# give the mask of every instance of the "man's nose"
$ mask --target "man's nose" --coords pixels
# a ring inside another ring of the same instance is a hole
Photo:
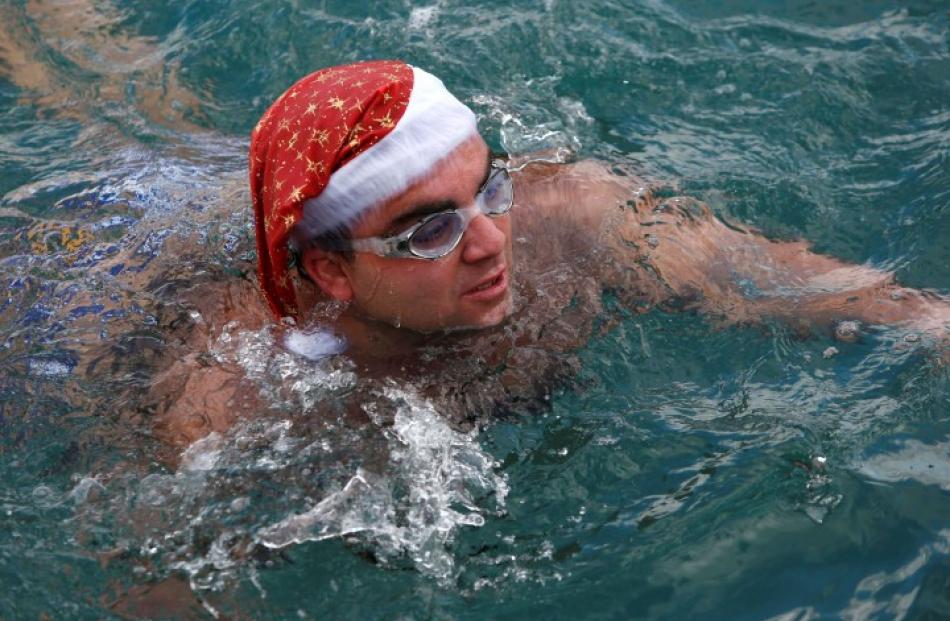
[[[490,218],[483,214],[478,214],[470,223],[462,239],[463,251],[462,258],[465,262],[474,263],[486,258],[500,254],[504,250],[506,235],[502,227],[502,219],[507,218],[507,215],[496,218]]]

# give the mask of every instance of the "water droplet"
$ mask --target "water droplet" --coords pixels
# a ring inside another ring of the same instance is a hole
[[[861,333],[861,323],[853,320],[848,320],[844,321],[841,321],[836,324],[834,330],[834,336],[836,340],[843,342],[856,342],[860,339]]]
[[[53,489],[44,485],[39,485],[34,488],[32,492],[32,498],[34,503],[41,508],[49,508],[56,505],[58,501],[57,495]]]
[[[230,504],[231,511],[237,513],[242,511],[246,509],[250,504],[249,498],[243,496],[234,499]]]

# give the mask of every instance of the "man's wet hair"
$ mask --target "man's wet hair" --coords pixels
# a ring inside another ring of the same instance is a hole
[[[352,260],[353,252],[351,241],[352,239],[352,232],[349,226],[342,224],[311,239],[308,244],[308,248],[315,248],[327,251],[333,251],[343,254],[348,260]]]

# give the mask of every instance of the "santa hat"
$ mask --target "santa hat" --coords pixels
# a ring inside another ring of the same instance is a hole
[[[477,134],[475,115],[430,74],[399,61],[375,61],[322,69],[301,79],[276,100],[260,119],[252,134],[249,158],[251,195],[255,216],[260,286],[276,317],[298,316],[296,296],[289,268],[289,240],[301,244],[323,233],[354,223],[359,217],[407,189],[468,138]]]

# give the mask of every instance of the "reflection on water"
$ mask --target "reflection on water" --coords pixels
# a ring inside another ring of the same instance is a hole
[[[873,455],[858,465],[859,470],[870,479],[893,483],[909,480],[914,480],[927,485],[935,485],[945,490],[950,489],[950,454],[946,442],[931,444],[914,439],[910,439],[899,443],[893,450],[886,453]]]
[[[397,384],[334,355],[333,307],[302,328],[271,324],[258,304],[245,177],[246,132],[272,96],[314,67],[366,56],[404,56],[442,75],[476,109],[493,145],[521,153],[544,148],[599,156],[702,198],[718,215],[788,237],[806,237],[831,254],[898,270],[911,284],[947,288],[947,145],[946,10],[935,4],[841,6],[691,3],[559,2],[407,5],[403,2],[254,5],[189,3],[170,8],[134,3],[25,0],[0,5],[0,479],[0,617],[161,616],[177,600],[185,617],[218,612],[262,617],[524,617],[526,602],[556,616],[675,618],[932,618],[946,615],[948,376],[923,347],[887,330],[868,332],[825,358],[831,337],[802,338],[783,325],[715,330],[693,314],[635,313],[612,295],[563,284],[573,266],[552,265],[526,295],[573,307],[572,314],[545,317],[545,339],[566,345],[558,355],[522,346],[495,375],[483,371],[494,354],[461,337],[424,350],[412,381]],[[519,390],[519,378],[531,372],[559,378],[539,391]],[[516,318],[498,340],[521,343],[534,327]],[[194,385],[221,387],[196,401],[186,399]],[[458,362],[442,376],[429,372],[449,356]]]
[[[114,119],[133,124],[137,115],[150,125],[178,130],[194,130],[198,128],[187,119],[199,114],[200,97],[180,84],[180,66],[174,59],[174,50],[184,43],[173,33],[162,38],[134,33],[130,12],[110,2],[30,0],[20,7],[9,3],[0,8],[0,52],[3,60],[0,75],[20,89],[22,101],[60,115],[87,122],[93,118]]]

